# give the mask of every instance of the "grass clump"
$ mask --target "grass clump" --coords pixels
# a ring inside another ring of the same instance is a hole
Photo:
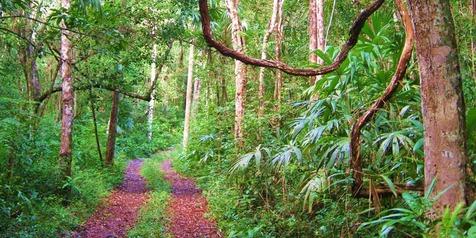
[[[170,185],[165,179],[161,169],[161,162],[169,156],[169,152],[162,152],[153,156],[149,159],[145,159],[141,172],[142,176],[146,179],[150,190],[150,198],[146,205],[141,209],[138,222],[135,227],[128,232],[128,237],[170,237],[166,230],[166,226],[168,222],[166,209],[170,195]]]

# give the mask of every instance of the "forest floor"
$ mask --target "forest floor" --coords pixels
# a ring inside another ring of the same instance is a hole
[[[169,202],[167,212],[170,217],[170,222],[167,230],[176,238],[203,237],[212,238],[222,237],[215,222],[209,219],[204,216],[208,209],[207,201],[192,179],[181,176],[173,169],[170,160],[164,160],[162,164],[162,169],[166,179],[171,184],[172,192],[172,196]]]
[[[127,237],[127,233],[137,222],[141,207],[148,201],[150,196],[147,187],[147,182],[140,174],[143,161],[139,159],[130,161],[126,170],[123,183],[108,196],[104,203],[100,205],[94,214],[76,231],[72,233],[72,237],[77,238],[112,238]],[[179,238],[199,237],[216,238],[222,237],[215,222],[204,217],[208,209],[207,201],[192,179],[181,176],[173,169],[170,160],[163,160],[161,167],[165,179],[171,184],[171,197],[168,202],[167,211],[168,223],[167,228],[167,232],[174,237]]]
[[[142,166],[143,161],[139,159],[136,159],[129,162],[128,166],[125,172],[123,184],[114,190],[106,200],[89,219],[86,223],[79,228],[72,236],[75,238],[105,238],[126,237],[128,230],[136,223],[140,208],[147,202],[149,195],[146,186],[146,182],[140,174],[140,170]]]

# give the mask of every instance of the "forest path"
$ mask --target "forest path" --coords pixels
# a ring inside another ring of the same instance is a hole
[[[127,236],[127,232],[137,221],[139,210],[149,198],[145,179],[140,175],[140,171],[143,161],[139,159],[130,161],[124,175],[124,180],[121,186],[114,190],[106,200],[90,218],[87,222],[71,235],[76,238],[118,238]]]
[[[175,238],[189,238],[194,237],[201,238],[205,237],[212,238],[222,237],[217,227],[215,222],[207,219],[203,216],[208,210],[207,201],[201,193],[201,190],[197,188],[196,184],[192,179],[181,176],[173,169],[170,160],[164,160],[161,167],[167,181],[171,184],[172,192],[172,196],[169,202],[167,212],[170,218],[170,222],[168,226],[168,230]]]

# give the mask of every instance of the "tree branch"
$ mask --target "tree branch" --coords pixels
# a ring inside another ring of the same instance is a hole
[[[201,18],[203,35],[207,43],[212,47],[218,50],[221,54],[243,62],[243,63],[257,66],[278,69],[288,74],[300,76],[314,76],[329,73],[337,69],[344,61],[346,59],[349,52],[356,44],[360,33],[366,21],[384,2],[384,0],[376,0],[360,13],[354,22],[349,32],[350,36],[346,43],[341,46],[341,50],[334,62],[329,65],[322,66],[318,68],[294,68],[280,61],[263,59],[259,59],[248,56],[245,54],[229,48],[225,45],[213,39],[213,35],[211,29],[211,20],[210,18],[207,0],[199,0],[199,7]]]
[[[401,1],[403,0],[396,0],[397,6],[402,18],[405,31],[405,43],[395,72],[389,84],[381,97],[376,100],[372,105],[357,121],[352,127],[350,143],[350,150],[351,158],[350,162],[353,173],[354,184],[352,188],[354,195],[358,194],[363,182],[362,167],[362,159],[360,153],[360,142],[361,130],[374,116],[378,110],[384,106],[384,105],[396,91],[399,82],[403,79],[406,72],[407,66],[411,58],[414,43],[413,26],[408,11]]]
[[[91,85],[87,85],[73,86],[74,90],[86,90],[92,88],[104,89],[110,91],[116,91],[126,96],[133,98],[139,99],[145,101],[150,101],[150,95],[142,95],[137,93],[129,92],[126,91],[120,88],[115,87],[110,85],[105,85],[97,83]],[[36,104],[41,104],[42,102],[53,94],[59,92],[63,91],[62,90],[61,86],[57,86],[49,89],[40,96],[34,100],[38,103]]]

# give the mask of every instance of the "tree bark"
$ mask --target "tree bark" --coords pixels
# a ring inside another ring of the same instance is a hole
[[[281,61],[281,56],[283,37],[284,39],[283,30],[283,5],[284,0],[278,0],[278,6],[276,22],[275,31],[275,56],[276,60]],[[274,94],[274,98],[276,102],[276,107],[275,109],[278,113],[280,110],[281,99],[281,95],[283,80],[283,76],[282,71],[277,71],[276,74],[275,87]]]
[[[284,0],[279,0],[277,14],[275,30],[275,58],[277,61],[281,61],[282,49],[282,44],[284,36],[283,29],[283,8]],[[280,132],[281,120],[279,116],[279,112],[281,111],[281,105],[282,95],[281,97],[283,82],[283,72],[278,70],[276,73],[275,85],[274,90],[274,95],[275,104],[274,109],[278,116],[273,119],[273,124],[275,129],[278,136]]]
[[[155,98],[156,90],[154,86],[156,84],[157,76],[156,68],[157,54],[157,45],[158,44],[154,43],[152,49],[152,59],[150,75],[150,87],[152,88],[151,97],[151,98],[148,104],[147,120],[148,128],[148,141],[152,141],[153,128],[154,112],[155,102]]]
[[[270,21],[268,25],[268,29],[265,31],[262,42],[261,53],[261,59],[264,60],[267,58],[267,50],[269,38],[273,32],[276,28],[276,20],[278,12],[279,2],[282,0],[274,0],[273,3],[273,8],[271,17]],[[259,76],[258,81],[259,81],[258,96],[259,100],[258,115],[260,118],[264,115],[265,105],[264,97],[265,95],[265,85],[264,76],[265,68],[261,67],[259,72]]]
[[[90,101],[90,105],[92,116],[94,129],[96,145],[98,152],[98,156],[101,162],[103,162],[102,152],[101,149],[97,123],[96,110],[94,100],[92,93],[92,89],[89,90]]]
[[[315,54],[316,50],[324,51],[325,49],[324,11],[324,0],[309,0],[309,33],[310,37],[309,44],[309,48],[310,52],[309,59],[310,62],[316,64],[322,64],[322,59]],[[316,81],[320,78],[319,74],[318,76],[310,76],[310,84],[314,85]]]
[[[193,95],[192,108],[192,112],[193,116],[195,116],[198,110],[199,101],[200,95],[201,82],[199,78],[195,78],[193,90]]]
[[[112,104],[109,122],[108,131],[108,138],[106,151],[105,166],[111,167],[113,165],[114,161],[115,149],[117,130],[118,115],[119,107],[119,102],[120,96],[119,92],[115,91],[112,94]]]
[[[215,40],[212,33],[211,24],[207,0],[199,0],[199,7],[202,24],[202,31],[206,42],[212,47],[218,50],[223,55],[240,61],[246,64],[270,68],[278,69],[290,75],[303,76],[311,76],[327,74],[336,70],[346,59],[350,51],[356,44],[361,31],[367,19],[376,11],[381,7],[385,0],[375,0],[370,4],[358,15],[349,31],[349,37],[345,43],[341,46],[341,50],[332,63],[328,65],[323,65],[317,68],[298,68],[292,67],[283,62],[274,60],[263,60],[251,57],[235,49],[231,49],[222,43]]]
[[[243,62],[236,60],[235,61],[235,113],[234,134],[236,145],[238,149],[243,148],[244,144],[243,136],[244,132],[243,126],[244,122],[245,107],[246,89],[247,80],[246,75],[247,71],[246,66]],[[242,28],[241,23],[238,16],[238,6],[239,0],[226,0],[226,4],[227,12],[232,22],[231,26],[232,32],[232,41],[233,49],[238,52],[243,53],[245,49],[245,44],[244,40],[241,36]]]
[[[471,40],[471,52],[472,60],[471,58],[472,66],[472,72],[473,78],[475,81],[476,83],[476,43],[474,37],[472,37]],[[473,31],[475,30],[476,22],[476,0],[472,0],[471,5],[471,9],[472,21]],[[474,35],[474,32],[472,32],[472,35]]]
[[[193,76],[194,56],[194,45],[190,44],[188,60],[188,65],[187,82],[186,86],[185,107],[184,127],[183,134],[183,143],[182,143],[184,151],[186,151],[188,144],[190,132],[191,109],[192,99]]]
[[[425,180],[425,190],[429,189],[434,179],[436,183],[432,193],[434,195],[447,190],[434,204],[432,212],[429,217],[433,218],[441,216],[446,207],[453,209],[459,203],[465,203],[465,167],[467,161],[465,131],[465,108],[462,87],[462,83],[453,20],[449,1],[439,0],[435,1],[425,0],[409,0],[410,12],[416,37],[416,45],[420,74],[423,121],[424,126]]]
[[[354,196],[365,194],[363,186],[362,160],[360,152],[360,141],[361,131],[364,126],[370,122],[378,111],[380,109],[385,106],[385,104],[397,90],[399,84],[403,79],[407,70],[407,66],[411,58],[414,44],[413,27],[408,11],[401,0],[396,0],[397,6],[401,16],[405,30],[405,41],[403,49],[394,74],[389,84],[385,90],[382,96],[378,98],[366,112],[361,115],[352,127],[350,142],[350,161],[352,172],[353,182],[352,191]]]
[[[74,95],[73,88],[72,65],[73,57],[72,44],[69,38],[70,33],[67,29],[66,23],[63,19],[59,25],[63,28],[61,31],[61,44],[60,48],[61,62],[62,94],[61,96],[62,114],[60,151],[59,156],[59,166],[62,180],[64,180],[72,175],[71,171],[72,155],[72,133],[74,117]],[[61,6],[68,10],[70,7],[70,0],[61,0]]]

